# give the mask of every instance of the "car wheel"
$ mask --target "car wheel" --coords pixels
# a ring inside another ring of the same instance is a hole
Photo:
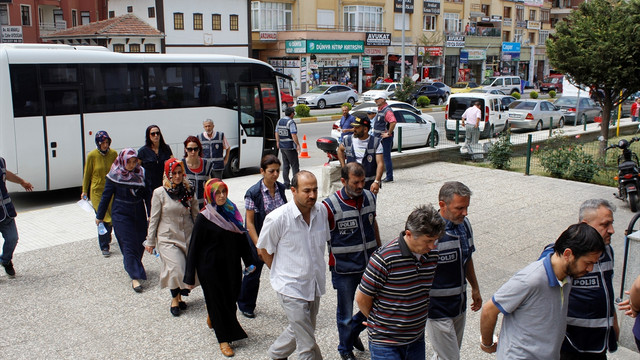
[[[354,105],[356,101],[355,100],[355,99],[351,97],[352,98],[349,98],[347,102],[352,106]]]
[[[324,109],[326,106],[326,101],[324,100],[319,100],[317,104],[317,107],[320,109]]]
[[[557,127],[559,128],[563,128],[564,126],[564,119],[565,118],[561,117],[558,123]]]
[[[441,98],[438,98],[438,105],[442,105],[444,102],[443,98],[439,97]]]
[[[536,125],[535,130],[537,131],[541,131],[543,128],[543,124],[542,120],[541,121],[540,119]]]
[[[289,104],[286,102],[282,102],[282,103],[281,105],[283,110],[289,107]]]
[[[437,146],[439,143],[439,135],[437,131],[435,132],[434,133],[434,146]],[[427,138],[426,145],[427,147],[431,146],[431,132]],[[453,139],[454,138],[450,139],[453,140]]]
[[[241,172],[239,164],[238,150],[236,149],[231,151],[230,156],[224,171],[224,176],[228,178],[229,177],[233,177],[238,176],[242,173]]]
[[[515,93],[519,93],[520,92],[514,89],[509,93],[512,95]]]

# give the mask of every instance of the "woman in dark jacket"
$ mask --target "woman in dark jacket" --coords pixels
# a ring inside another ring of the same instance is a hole
[[[139,280],[146,280],[146,273],[141,261],[144,250],[143,243],[146,237],[147,225],[147,214],[145,208],[145,201],[148,197],[144,182],[144,169],[139,165],[136,151],[131,148],[126,148],[120,152],[106,177],[106,183],[96,215],[96,224],[102,223],[112,198],[111,217],[113,226],[123,257],[124,267],[132,280],[132,288],[137,292],[143,291]]]
[[[222,352],[227,357],[233,356],[234,352],[228,343],[248,337],[236,318],[236,303],[240,290],[242,278],[242,271],[241,258],[246,266],[254,265],[245,230],[242,224],[242,218],[236,206],[227,197],[228,189],[225,183],[218,179],[211,179],[205,185],[205,207],[196,218],[189,246],[184,280],[185,284],[194,285],[196,274],[200,282],[202,288],[211,325],[214,330]]]
[[[138,157],[145,171],[144,174],[145,186],[149,195],[148,204],[150,200],[151,195],[156,188],[162,186],[164,166],[166,160],[170,159],[173,155],[170,147],[165,142],[161,132],[157,125],[151,125],[146,129],[145,136],[145,145],[138,150]]]

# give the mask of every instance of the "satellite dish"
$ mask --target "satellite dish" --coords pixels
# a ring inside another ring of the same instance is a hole
[[[419,76],[419,74],[414,74],[411,78],[414,82],[418,80]]]

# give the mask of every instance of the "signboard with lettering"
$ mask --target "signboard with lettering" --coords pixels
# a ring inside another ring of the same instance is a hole
[[[259,36],[260,41],[277,41],[277,32],[261,32],[260,31]]]
[[[405,8],[405,13],[409,14],[413,13],[414,7],[414,0],[404,0]],[[402,8],[403,0],[394,0],[394,12],[397,13],[402,13]]]
[[[502,16],[496,15],[492,15],[491,17],[491,21],[494,22],[498,22],[502,21]]]
[[[364,53],[364,41],[340,40],[306,40],[307,48],[307,53]]]
[[[390,46],[391,44],[391,34],[389,33],[379,33],[367,32],[366,34],[366,38],[365,45],[368,46]]]
[[[425,0],[423,6],[423,13],[426,14],[432,14],[436,15],[440,14],[440,3],[431,1]]]
[[[465,43],[465,38],[464,36],[456,35],[447,35],[446,40],[446,47],[456,47],[460,48],[464,47]]]
[[[304,53],[306,52],[307,42],[306,40],[289,40],[285,41],[285,52],[288,53]]]
[[[467,49],[466,51],[468,54],[468,59],[471,61],[485,60],[486,58],[486,54],[485,50],[481,49]]]
[[[503,21],[503,26],[508,27],[512,26],[512,19],[510,18],[504,18]]]
[[[524,5],[531,6],[533,6],[542,7],[543,5],[544,0],[524,0]]]
[[[362,57],[362,68],[367,69],[371,68],[371,58],[369,57]]]
[[[365,55],[374,56],[380,56],[385,54],[384,50],[380,48],[366,48],[364,49],[364,53]]]
[[[23,43],[23,34],[21,26],[8,26],[4,25],[0,27],[0,37],[2,43]]]
[[[531,29],[538,30],[541,28],[541,22],[537,21],[533,21],[529,20],[528,22],[527,20],[527,29]]]
[[[502,45],[502,57],[503,61],[519,61],[521,48],[521,44],[517,42],[503,42]]]
[[[526,21],[516,21],[516,27],[521,28],[526,28]]]
[[[433,56],[442,56],[443,52],[443,48],[441,47],[418,47],[418,55],[421,56],[426,56],[424,55]]]

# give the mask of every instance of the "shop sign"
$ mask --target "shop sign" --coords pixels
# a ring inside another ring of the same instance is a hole
[[[463,50],[461,50],[460,53],[460,63],[465,64],[469,63],[468,62],[468,52]]]
[[[367,69],[371,68],[371,57],[362,57],[362,68]]]
[[[280,59],[269,59],[268,61],[270,65],[274,66],[275,67],[283,67],[284,65],[284,61]]]
[[[468,60],[471,61],[485,60],[486,58],[486,54],[485,50],[481,49],[467,49],[466,52],[468,55]]]
[[[496,15],[492,15],[491,17],[491,21],[494,22],[498,22],[502,21],[502,16]]]
[[[481,17],[481,22],[490,22],[490,17]]]
[[[443,55],[442,47],[418,47],[418,54],[419,56],[423,56],[426,54],[430,56],[434,56],[438,57]]]
[[[527,20],[527,29],[539,30],[541,27],[541,23],[538,21],[533,21],[529,20],[528,22]]]
[[[405,13],[409,14],[413,13],[414,7],[414,0],[404,0],[405,9]],[[394,0],[394,12],[397,13],[402,13],[402,10],[403,0]]]
[[[0,37],[2,43],[23,43],[23,34],[21,26],[0,26]]]
[[[508,27],[512,26],[512,19],[510,18],[504,18],[503,21],[503,26]]]
[[[300,78],[301,82],[306,82],[307,80],[307,57],[302,56],[304,57],[301,58],[300,69]]]
[[[446,40],[446,47],[448,47],[463,48],[465,44],[465,36],[453,35],[447,35]]]
[[[307,53],[364,53],[364,41],[340,40],[306,40],[306,47]]]
[[[260,32],[259,35],[259,40],[262,41],[277,41],[277,32]]]
[[[502,45],[502,60],[505,61],[519,61],[520,56],[521,44],[517,42],[503,42]]]
[[[300,61],[298,60],[284,60],[284,67],[297,68],[301,67],[300,66]]]
[[[526,21],[516,21],[516,27],[521,28],[526,28]]]
[[[425,0],[423,6],[423,13],[426,14],[432,14],[436,15],[440,14],[440,3],[431,1]]]
[[[380,56],[384,55],[384,50],[379,48],[366,48],[365,46],[364,53],[365,55],[374,56]]]
[[[307,44],[307,40],[288,40],[286,41],[285,42],[285,52],[288,53],[306,53]]]
[[[368,46],[390,46],[391,44],[391,38],[390,40],[391,34],[389,33],[379,33],[367,32],[366,35],[366,40],[365,45]]]

